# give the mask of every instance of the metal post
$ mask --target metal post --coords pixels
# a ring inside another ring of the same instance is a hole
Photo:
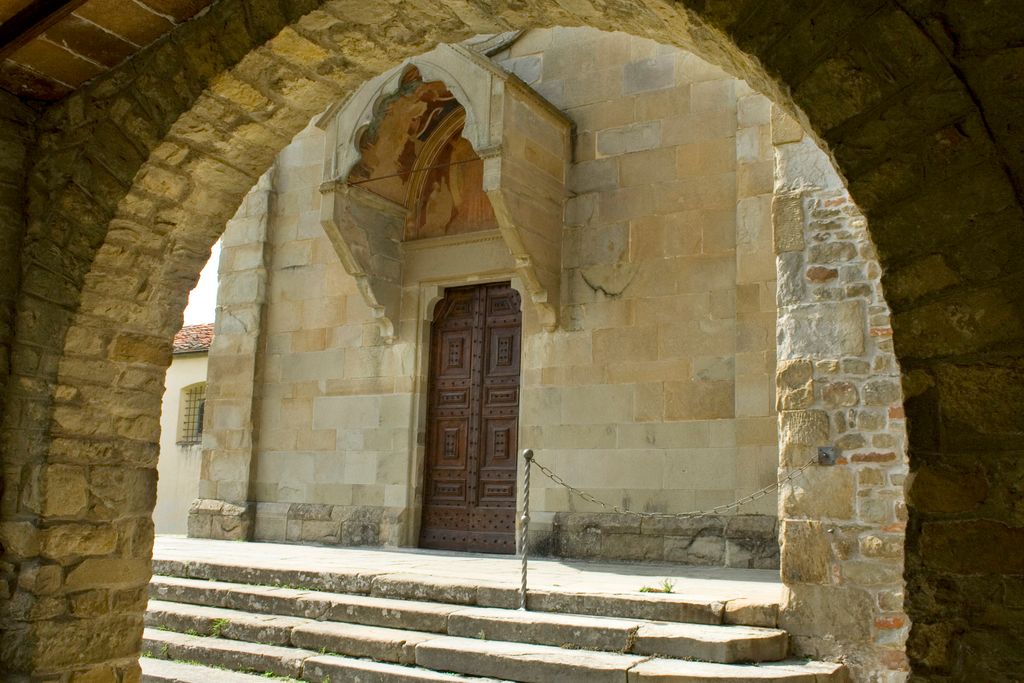
[[[530,506],[529,502],[531,465],[534,455],[532,449],[526,449],[522,452],[524,463],[523,509],[521,520],[519,543],[522,563],[521,573],[520,610],[527,610],[527,581],[528,567],[527,534],[530,518]]]

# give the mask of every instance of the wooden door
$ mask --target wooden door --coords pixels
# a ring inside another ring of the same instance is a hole
[[[506,283],[448,289],[444,299],[436,306],[431,332],[430,369],[426,442],[424,499],[420,539],[420,547],[498,553],[515,553],[516,482],[521,330],[520,296]]]

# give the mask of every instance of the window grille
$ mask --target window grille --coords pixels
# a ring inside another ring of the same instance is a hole
[[[181,429],[178,444],[196,444],[201,443],[202,439],[206,392],[206,383],[201,383],[188,387],[183,391]]]

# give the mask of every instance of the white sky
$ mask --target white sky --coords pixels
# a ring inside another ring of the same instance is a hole
[[[196,286],[190,293],[188,303],[184,313],[184,326],[214,322],[218,282],[217,273],[221,247],[219,239],[212,249],[210,258],[202,271]]]

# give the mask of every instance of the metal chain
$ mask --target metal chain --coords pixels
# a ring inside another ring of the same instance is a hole
[[[699,518],[731,511],[757,500],[780,488],[784,484],[794,480],[810,467],[817,463],[817,458],[813,458],[778,481],[736,501],[725,505],[721,505],[705,511],[700,510],[680,513],[642,512],[627,510],[600,500],[590,493],[570,485],[562,478],[537,460],[534,455],[531,463],[554,483],[566,489],[583,500],[597,505],[606,510],[623,514],[628,514],[644,518]]]

